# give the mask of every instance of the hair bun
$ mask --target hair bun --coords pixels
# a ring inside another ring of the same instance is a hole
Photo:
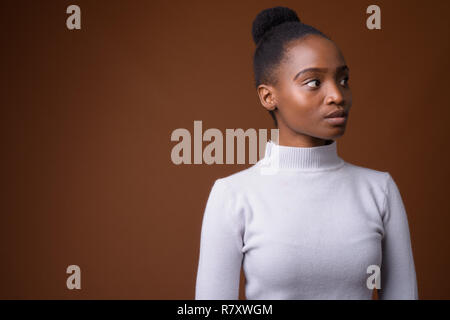
[[[301,22],[295,11],[289,8],[285,7],[278,6],[272,8],[266,9],[260,12],[256,17],[253,22],[252,29],[252,34],[255,44],[259,44],[258,43],[264,35],[266,33],[270,30],[276,26],[286,22]]]

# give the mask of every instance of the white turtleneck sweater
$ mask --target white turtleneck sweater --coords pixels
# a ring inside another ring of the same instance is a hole
[[[407,216],[400,193],[390,173],[353,165],[340,158],[337,153],[337,143],[335,139],[331,144],[317,147],[299,147],[281,146],[272,141],[266,143],[265,157],[249,168],[216,180],[210,192],[203,217],[196,284],[195,299],[238,299],[241,266],[245,275],[245,295],[248,300],[285,299],[372,299],[373,286],[380,287],[378,294],[379,299],[418,299],[418,290]]]

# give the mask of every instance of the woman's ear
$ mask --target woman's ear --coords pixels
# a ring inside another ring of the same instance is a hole
[[[269,111],[274,110],[276,109],[277,105],[275,91],[273,87],[269,85],[265,85],[263,84],[258,86],[257,91],[258,96],[263,107]]]

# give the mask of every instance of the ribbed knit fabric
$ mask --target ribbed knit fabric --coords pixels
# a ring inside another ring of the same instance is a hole
[[[319,171],[323,170],[334,169],[344,165],[344,161],[337,155],[337,145],[336,141],[328,145],[318,147],[306,148],[300,148],[278,145],[271,141],[269,141],[266,145],[265,155],[261,162],[265,165],[270,165],[285,169],[293,169],[307,171]]]
[[[418,299],[417,283],[407,215],[399,190],[391,175],[387,172],[378,171],[350,164],[338,156],[336,140],[328,145],[309,148],[282,146],[270,141],[266,144],[265,157],[249,168],[216,180],[210,192],[203,217],[195,295],[195,299],[238,299],[241,266],[246,274],[245,293],[247,299],[371,299],[378,267],[379,299]]]

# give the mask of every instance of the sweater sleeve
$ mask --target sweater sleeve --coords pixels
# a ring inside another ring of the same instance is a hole
[[[223,179],[217,179],[214,184],[209,195],[203,217],[200,241],[200,250],[197,274],[195,296],[195,300],[218,300],[222,299],[226,300],[237,300],[239,297],[239,288],[240,274],[243,256],[242,250],[243,242],[242,238],[243,234],[243,223],[238,204],[238,200],[227,185]]]
[[[395,182],[389,173],[387,173],[387,182],[385,191],[386,195],[383,213],[383,218],[384,232],[382,242],[382,264],[380,269],[381,283],[381,287],[378,291],[378,296],[380,300],[418,300],[418,295],[417,282],[414,262],[407,216],[400,192]]]

